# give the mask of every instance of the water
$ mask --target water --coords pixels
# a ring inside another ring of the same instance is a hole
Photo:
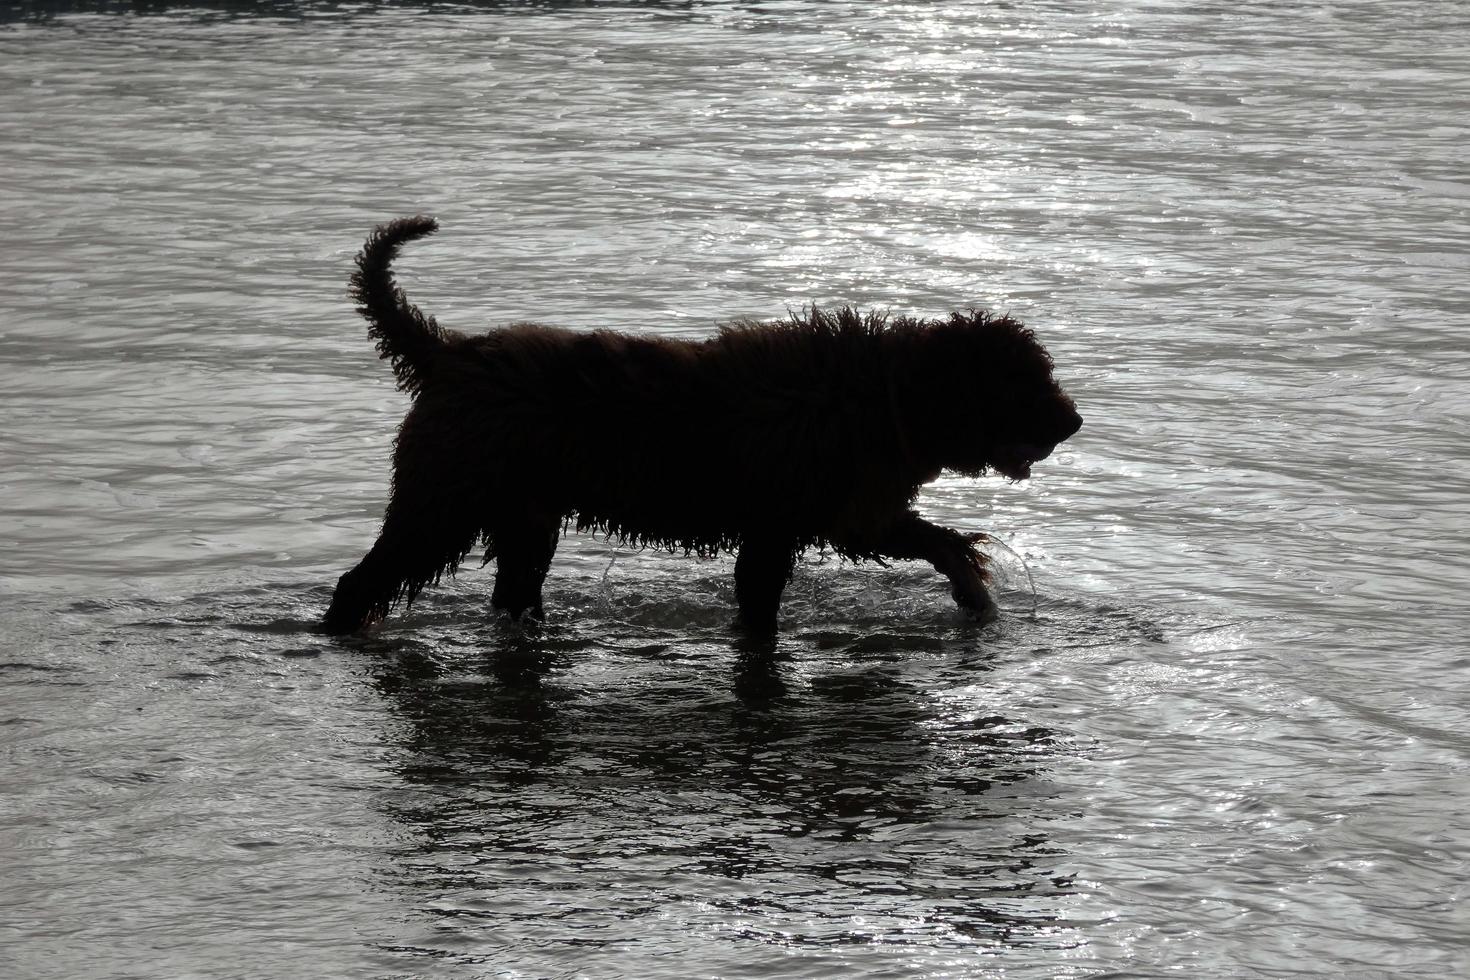
[[[116,4],[0,23],[3,430],[0,701],[0,958],[14,977],[1450,977],[1466,969],[1470,664],[1466,649],[1470,215],[1469,20],[1454,1],[1342,3],[678,4],[455,7],[244,5],[125,16]],[[548,588],[549,624],[526,635],[485,616],[491,570],[469,570],[369,636],[334,642],[309,631],[335,580],[370,544],[385,495],[387,449],[404,407],[344,297],[350,258],[375,222],[422,210],[445,226],[399,265],[413,296],[447,325],[472,330],[521,319],[702,337],[724,320],[839,300],[930,314],[970,305],[1011,310],[1043,336],[1088,425],[1025,485],[941,478],[920,500],[931,518],[1001,540],[1004,621],[978,630],[955,615],[942,580],[919,566],[856,567],[809,555],[788,594],[778,656],[763,660],[733,638],[730,563],[630,553],[589,538],[563,541]]]

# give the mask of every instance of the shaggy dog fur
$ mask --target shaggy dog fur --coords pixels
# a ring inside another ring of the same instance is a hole
[[[984,563],[971,538],[927,522],[910,508],[920,487],[946,469],[977,476],[992,470],[1017,481],[1082,424],[1071,400],[1052,379],[1052,361],[1027,328],[1007,317],[972,311],[934,320],[815,308],[781,321],[734,325],[701,342],[597,332],[580,333],[523,323],[474,337],[444,329],[405,299],[389,270],[401,244],[436,231],[436,221],[420,215],[376,228],[358,257],[351,289],[380,352],[413,402],[396,439],[392,490],[380,536],[361,563],[341,577],[323,623],[328,633],[345,634],[375,621],[457,567],[480,544],[498,564],[491,605],[513,617],[542,615],[541,590],[559,535],[567,524],[641,546],[707,555],[733,551],[740,621],[754,632],[773,633],[782,591],[802,550],[822,545],[851,560],[924,559],[950,579],[957,603],[983,622],[996,617]]]

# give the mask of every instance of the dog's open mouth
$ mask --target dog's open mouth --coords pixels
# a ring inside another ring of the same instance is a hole
[[[1032,464],[1048,457],[1055,447],[1051,445],[1045,445],[1030,443],[1018,443],[997,447],[994,451],[992,461],[992,469],[1011,480],[1023,480],[1029,478]]]

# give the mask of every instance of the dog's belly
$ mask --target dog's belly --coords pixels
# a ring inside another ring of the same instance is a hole
[[[658,462],[634,459],[608,465],[558,499],[563,514],[574,515],[579,528],[613,533],[649,545],[711,552],[734,546],[752,535],[786,538],[808,544],[859,542],[878,532],[908,508],[912,490],[898,483],[856,481],[848,474],[800,468],[720,466],[702,459],[664,459]]]

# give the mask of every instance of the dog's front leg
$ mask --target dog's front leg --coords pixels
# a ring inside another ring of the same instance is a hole
[[[797,550],[791,541],[777,535],[767,536],[745,535],[739,548],[735,569],[736,591],[740,624],[753,634],[768,636],[776,633],[777,617],[782,594],[794,568]]]
[[[999,617],[999,609],[987,586],[986,560],[974,547],[973,538],[929,522],[914,512],[908,511],[891,525],[879,539],[874,550],[887,557],[925,560],[950,580],[955,601],[969,615],[980,623],[990,623]]]
[[[492,532],[490,548],[497,562],[495,581],[491,599],[492,607],[516,620],[528,615],[538,620],[543,618],[542,587],[553,557],[559,536],[559,525],[553,521],[528,517],[521,521],[504,524]]]

